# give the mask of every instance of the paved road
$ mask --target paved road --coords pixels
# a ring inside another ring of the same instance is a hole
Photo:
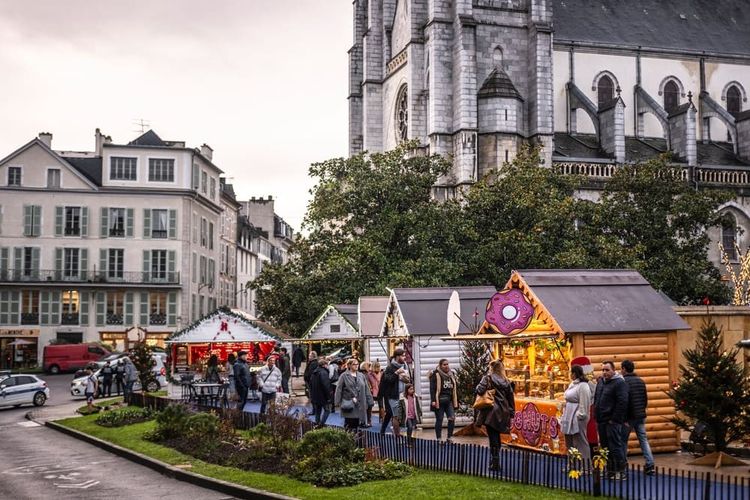
[[[26,420],[25,416],[33,407],[0,409],[0,440],[2,452],[0,467],[0,498],[17,500],[58,499],[202,499],[226,499],[227,495],[208,490],[169,478],[151,470],[33,422]],[[82,403],[74,401],[68,393],[72,375],[43,376],[50,386],[51,399],[42,411],[46,413],[65,413],[66,408],[74,408]]]

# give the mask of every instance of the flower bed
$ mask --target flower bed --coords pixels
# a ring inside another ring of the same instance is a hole
[[[106,411],[98,416],[95,421],[96,424],[105,427],[119,427],[149,420],[154,417],[154,412],[148,408],[132,407],[128,407],[110,411]]]

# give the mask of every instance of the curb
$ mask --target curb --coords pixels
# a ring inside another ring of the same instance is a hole
[[[262,499],[295,500],[295,497],[290,497],[244,486],[205,476],[181,469],[139,453],[72,429],[63,426],[51,421],[46,421],[45,426],[80,440],[87,442],[116,455],[149,468],[168,477],[243,499]]]

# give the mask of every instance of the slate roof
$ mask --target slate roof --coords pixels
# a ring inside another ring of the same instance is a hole
[[[483,320],[487,302],[497,290],[492,286],[478,286],[474,287],[414,288],[398,288],[393,290],[408,331],[410,335],[449,335],[447,320],[448,304],[453,291],[457,291],[460,299],[460,316],[462,321],[459,328],[458,334],[469,334],[475,332],[466,326],[473,328],[476,321],[477,330],[481,325]],[[475,311],[480,314],[475,317]]]
[[[598,270],[576,269],[572,270],[519,270],[518,273],[554,318],[566,334],[582,333],[657,332],[690,329],[655,289],[635,270]]]
[[[504,70],[495,67],[488,76],[482,85],[478,93],[479,98],[501,97],[506,98],[514,98],[523,101],[523,99]]]
[[[555,41],[591,42],[624,46],[680,50],[680,51],[707,52],[750,55],[750,11],[746,0],[572,0],[553,0],[553,25]]]
[[[80,173],[97,186],[102,186],[102,157],[72,157],[64,156],[63,158]]]
[[[389,300],[389,296],[363,296],[359,298],[359,320],[360,334],[364,337],[376,337],[380,336],[387,307]]]
[[[169,146],[152,130],[148,130],[140,136],[132,141],[128,143],[128,145],[143,146],[149,146],[164,147]]]
[[[339,313],[350,323],[355,330],[358,330],[358,306],[351,304],[336,304],[334,306]]]

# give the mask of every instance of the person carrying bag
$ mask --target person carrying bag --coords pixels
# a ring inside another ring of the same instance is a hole
[[[475,426],[485,426],[489,440],[490,454],[490,461],[489,470],[494,471],[500,471],[499,454],[501,445],[500,434],[509,433],[511,421],[515,413],[514,384],[507,379],[502,361],[498,359],[493,361],[490,365],[490,373],[483,378],[476,388],[477,399],[474,404],[475,412]]]

